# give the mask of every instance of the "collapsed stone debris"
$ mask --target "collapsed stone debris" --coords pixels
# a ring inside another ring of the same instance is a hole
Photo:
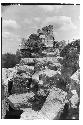
[[[58,55],[58,56],[53,57],[51,51],[51,57],[47,56],[48,57],[38,58],[22,58],[19,64],[12,68],[7,69],[5,68],[2,69],[2,118],[6,118],[6,116],[9,111],[9,107],[16,111],[22,111],[22,112],[19,117],[22,119],[32,120],[39,119],[49,120],[58,119],[73,119],[73,117],[77,120],[79,116],[79,112],[80,94],[80,74],[78,61],[79,61],[78,42],[80,41],[76,41],[76,45],[75,42],[74,42],[69,45],[65,45],[65,46]],[[64,115],[66,111],[67,109],[67,113],[68,114]],[[71,51],[73,51],[73,57],[71,52]],[[77,49],[76,51],[76,47],[78,47]],[[49,54],[50,53],[46,54],[49,55]],[[65,116],[65,118],[62,117]],[[76,54],[76,59],[75,57]],[[74,115],[71,114],[73,113]]]

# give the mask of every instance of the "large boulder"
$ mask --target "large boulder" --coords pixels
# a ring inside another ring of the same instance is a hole
[[[49,77],[50,78],[58,74],[60,74],[60,71],[57,71],[51,70],[46,67],[47,68],[41,71],[36,72],[32,75],[32,79],[35,79],[37,81],[41,81],[39,80],[45,81],[46,77]]]
[[[78,105],[80,101],[80,73],[78,69],[71,77],[71,80],[69,84],[69,89],[68,96],[70,103],[71,107],[74,108],[78,108]]]
[[[21,114],[20,119],[27,120],[40,120],[38,119],[43,120],[50,120],[46,117],[48,116],[46,116],[40,112],[32,110],[33,109],[27,108],[29,109],[25,109],[27,110],[25,111]]]
[[[4,119],[7,111],[9,110],[9,105],[7,99],[9,95],[8,88],[8,80],[5,80],[3,84],[2,86],[1,84],[1,90],[2,88],[1,95],[1,100],[2,98],[1,102],[2,101],[1,105],[2,111],[2,119]]]
[[[78,69],[71,77],[72,81],[73,79],[78,85],[80,82],[80,70]]]
[[[8,68],[8,78],[11,78],[9,79],[13,78],[14,75],[16,75],[17,71],[16,67],[12,67],[14,68]]]
[[[4,119],[6,114],[7,108],[6,104],[6,100],[4,98],[2,101],[2,119]]]
[[[52,89],[51,89],[49,94],[48,97],[47,97],[45,102],[43,106],[40,111],[35,111],[31,109],[27,109],[21,114],[21,118],[20,119],[35,120],[40,119],[44,120],[48,120],[59,119],[58,117],[60,113],[60,111],[61,113],[63,109],[65,104],[67,101],[66,102],[66,97],[67,93],[59,89],[55,88],[54,88]]]
[[[56,88],[55,87],[51,89],[49,94],[41,110],[41,112],[47,116],[49,120],[58,119],[58,117],[60,113],[60,111],[61,113],[63,109],[66,102],[67,102],[66,98],[67,94],[67,92],[60,90],[62,89]]]
[[[2,92],[1,90],[1,95],[2,99],[1,97],[2,101],[1,105],[2,107],[2,119],[4,119],[7,111],[9,110],[9,105],[7,101],[7,98],[9,94],[8,91],[8,80],[9,74],[8,73],[8,69],[4,68],[2,68],[2,81],[1,86]],[[11,78],[11,77],[10,76],[10,78]]]
[[[32,79],[35,79],[39,81],[42,76],[46,76],[50,77],[50,78],[54,76],[54,75],[61,74],[60,71],[57,71],[51,70],[46,67],[46,69],[35,73],[32,75]]]
[[[2,68],[2,84],[4,84],[4,82],[8,77],[8,72],[7,68]]]
[[[60,88],[64,90],[66,89],[66,82],[62,77],[60,71],[57,71],[51,70],[47,68],[47,69],[37,72],[36,73],[32,75],[32,79],[35,79],[38,83],[38,84],[43,86],[47,88],[48,90],[51,86],[52,89],[53,86],[57,86],[55,87]]]
[[[11,107],[15,109],[27,108],[31,107],[31,102],[30,104],[29,99],[34,98],[34,93],[32,92],[30,93],[16,94],[11,95],[8,97],[8,101]]]
[[[77,94],[76,90],[71,90],[71,94],[72,94],[71,98],[69,100],[71,104],[69,105],[73,108],[77,108],[78,107],[79,99],[78,92]]]
[[[12,79],[13,79],[13,78],[17,73],[17,71],[15,67],[14,68],[10,68],[6,69],[7,68],[2,68],[2,85],[8,85],[8,81]]]

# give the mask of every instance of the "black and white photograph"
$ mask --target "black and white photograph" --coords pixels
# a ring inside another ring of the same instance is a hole
[[[80,95],[80,67],[79,63],[80,53],[80,4],[64,3],[1,3],[1,119],[10,119],[33,120],[79,120]]]

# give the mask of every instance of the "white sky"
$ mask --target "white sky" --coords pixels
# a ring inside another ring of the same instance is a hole
[[[2,22],[2,53],[9,52],[15,53],[18,48],[21,41],[21,38],[28,36],[32,33],[36,33],[37,29],[47,25],[52,24],[54,25],[54,29],[55,39],[59,41],[62,40],[70,40],[70,42],[73,38],[76,39],[80,38],[80,6],[78,5],[22,5],[20,6],[16,5],[12,5],[7,7],[2,7],[1,12],[3,21]]]

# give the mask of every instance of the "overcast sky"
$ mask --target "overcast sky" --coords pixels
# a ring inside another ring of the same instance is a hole
[[[32,33],[36,33],[37,29],[47,25],[52,24],[54,25],[54,30],[55,40],[59,40],[57,41],[64,40],[70,40],[70,42],[73,38],[76,39],[80,38],[80,6],[78,5],[20,5],[22,6],[14,5],[10,5],[12,6],[3,7],[1,8],[2,18],[2,53],[11,52],[11,53],[15,53],[18,48],[21,41],[21,38],[27,37]]]

